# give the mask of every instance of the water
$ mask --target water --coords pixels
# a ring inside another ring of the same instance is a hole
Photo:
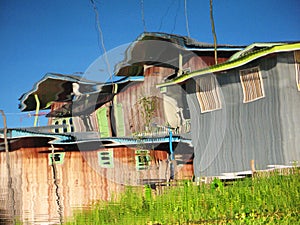
[[[190,159],[192,155],[191,151],[175,154],[175,163],[171,164],[168,158],[168,152],[160,150],[142,150],[135,148],[122,147],[107,149],[100,149],[92,151],[62,151],[62,149],[55,149],[54,158],[50,149],[43,147],[38,148],[23,148],[9,153],[10,166],[7,166],[6,153],[0,151],[0,180],[1,184],[0,193],[0,224],[11,224],[17,221],[21,221],[25,224],[60,224],[72,217],[74,210],[79,209],[88,208],[91,204],[100,200],[105,201],[111,200],[121,193],[127,185],[132,185],[136,186],[148,183],[163,182],[169,180],[173,175],[177,179],[191,178],[193,172],[193,168]]]

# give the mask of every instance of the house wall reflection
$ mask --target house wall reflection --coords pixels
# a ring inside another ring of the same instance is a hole
[[[48,224],[61,222],[65,218],[71,217],[74,209],[89,207],[94,202],[101,200],[107,201],[116,197],[124,190],[126,185],[142,185],[148,183],[154,183],[168,180],[170,175],[169,167],[168,154],[166,151],[157,150],[153,151],[135,148],[122,147],[106,149],[99,149],[91,151],[65,151],[61,148],[55,148],[54,157],[55,164],[52,164],[51,148],[43,147],[35,148],[21,148],[16,151],[9,152],[10,160],[10,167],[6,168],[6,157],[5,152],[0,152],[0,161],[1,173],[0,177],[1,187],[0,192],[1,207],[7,214],[0,216],[11,218],[14,216],[20,220],[32,224],[42,222],[47,222]],[[190,179],[193,174],[193,168],[190,159],[192,155],[178,155],[179,162],[175,170],[175,175],[176,179]],[[8,173],[9,168],[12,181],[11,186],[7,185],[9,180]],[[8,193],[14,193],[9,196]]]

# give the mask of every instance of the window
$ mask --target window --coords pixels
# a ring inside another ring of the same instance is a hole
[[[59,129],[57,128],[55,128],[54,132],[57,133],[59,133]],[[57,121],[56,120],[54,124],[56,125],[59,125],[59,122]]]
[[[53,165],[53,161],[55,165],[56,164],[63,164],[65,154],[64,152],[62,153],[57,153],[51,154],[53,153],[48,154],[49,160],[49,165]]]
[[[197,80],[197,96],[200,104],[201,112],[203,113],[216,110],[222,108],[219,93],[219,86],[218,86],[216,78],[213,76],[204,76],[206,77],[202,77]]]
[[[167,87],[160,87],[160,93],[167,93]]]
[[[73,122],[72,117],[68,117],[70,118],[63,118],[65,119],[60,118],[56,118],[52,120],[52,124],[55,125],[55,129],[52,130],[56,133],[62,133],[73,132],[75,131]]]
[[[145,170],[149,168],[150,164],[150,159],[149,150],[145,150],[139,149],[141,150],[136,150],[135,153],[136,169],[139,170]]]
[[[70,130],[72,133],[76,130],[74,130],[73,119],[72,118],[69,118]]]
[[[108,119],[108,107],[101,107],[103,108],[99,108],[96,112],[97,119],[98,123],[99,133],[100,131],[100,137],[102,138],[106,137],[110,137],[111,136],[109,120]]]
[[[115,120],[117,135],[119,137],[125,136],[125,126],[124,117],[123,108],[121,103],[116,103],[118,104],[115,104],[114,112]]]
[[[98,159],[99,165],[103,168],[112,168],[114,167],[113,154],[113,150],[105,150],[107,151],[102,151],[98,152]]]
[[[63,132],[66,133],[68,131],[67,127],[67,123],[65,119],[62,121],[63,128]]]
[[[296,82],[298,90],[299,92],[300,90],[300,51],[295,51],[294,54],[295,60],[296,76]]]
[[[263,83],[260,71],[259,72],[259,67],[255,67],[253,68],[246,69],[244,70],[240,70],[240,78],[242,86],[244,97],[243,102],[246,103],[254,101],[264,97],[265,96],[263,87]]]

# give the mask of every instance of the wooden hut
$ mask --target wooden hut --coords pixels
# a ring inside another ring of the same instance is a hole
[[[256,169],[264,169],[272,165],[279,165],[292,166],[298,164],[300,157],[299,144],[300,146],[299,126],[300,120],[298,114],[300,108],[299,81],[299,52],[300,46],[299,42],[284,42],[282,43],[256,43],[233,55],[230,59],[223,63],[177,77],[158,86],[168,88],[178,84],[185,86],[188,92],[187,99],[191,115],[192,142],[194,147],[194,171],[196,177],[205,176],[220,175],[224,173],[232,173],[250,170],[250,161],[254,160]]]
[[[196,114],[198,109],[194,105],[197,95],[192,90],[196,89],[189,81],[184,83],[179,80],[180,84],[157,89],[156,85],[163,82],[168,82],[175,77],[179,79],[214,64],[214,45],[200,42],[187,37],[163,33],[143,33],[127,48],[125,60],[115,66],[115,75],[121,77],[109,83],[91,81],[79,76],[48,73],[20,98],[20,111],[36,111],[34,128],[8,129],[9,153],[7,158],[3,146],[4,134],[0,129],[0,147],[1,183],[7,184],[0,193],[13,193],[13,195],[2,195],[0,201],[23,221],[44,221],[58,223],[64,218],[70,216],[73,207],[81,207],[99,199],[108,200],[124,189],[124,184],[135,185],[165,181],[171,178],[180,179],[192,179],[194,167],[199,175],[198,168],[192,166],[193,148],[190,144],[191,126],[193,142],[197,149],[196,160],[199,160],[199,143],[195,141],[199,134],[198,130],[193,123],[198,121]],[[242,46],[219,45],[219,63],[224,62],[244,47]],[[39,110],[51,110],[48,114],[48,125],[41,127],[37,126]],[[170,146],[174,147],[175,155],[172,160],[176,162],[174,170],[170,170],[170,154],[172,154]],[[10,166],[5,166],[8,158],[10,158]],[[202,131],[200,140],[206,140]],[[200,126],[210,126],[206,122]],[[171,130],[175,135],[171,137]]]
[[[130,136],[134,133],[150,133],[154,132],[168,134],[168,127],[176,128],[176,132],[189,133],[190,114],[185,99],[182,95],[187,91],[181,86],[173,87],[173,91],[178,98],[174,100],[174,94],[170,95],[163,89],[157,89],[156,85],[169,77],[179,76],[186,73],[208,67],[214,63],[214,46],[211,44],[199,42],[187,37],[163,33],[143,33],[130,45],[126,51],[124,60],[115,66],[115,75],[121,77],[112,82],[102,83],[97,82],[73,75],[47,74],[35,84],[32,90],[24,94],[20,99],[20,110],[26,111],[50,109],[48,125],[58,126],[52,130],[57,133],[64,133],[97,132],[100,137],[115,137]],[[219,51],[219,62],[224,62],[235,53],[243,48],[242,46],[218,45]]]
[[[0,135],[0,163],[1,173],[0,178],[1,184],[0,193],[0,212],[7,212],[1,217],[10,219],[14,218],[24,222],[33,223],[40,223],[44,222],[56,224],[72,216],[73,211],[79,208],[89,207],[93,202],[111,200],[119,195],[127,185],[136,186],[142,186],[146,184],[154,184],[169,181],[171,175],[168,154],[165,150],[150,150],[133,147],[98,148],[90,149],[90,144],[86,150],[70,136],[66,135],[39,133],[8,129],[9,153],[4,151],[2,132]],[[178,165],[173,172],[175,179],[191,179],[193,175],[193,168],[190,160],[192,151],[177,154]]]

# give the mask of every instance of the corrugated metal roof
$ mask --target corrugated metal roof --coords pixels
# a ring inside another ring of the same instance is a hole
[[[164,67],[173,68],[178,68],[178,61],[179,53],[183,56],[183,63],[189,60],[195,54],[194,52],[214,52],[214,45],[209,43],[199,42],[195,40],[188,37],[179,35],[156,32],[145,32],[140,35],[135,41],[130,44],[126,51],[124,60],[119,63],[115,66],[115,74],[119,76],[129,76],[142,75],[144,65],[156,65]],[[218,44],[217,47],[219,52],[221,51],[232,52],[232,54],[243,49],[246,46],[236,46],[232,45]]]
[[[236,53],[230,57],[228,61],[232,61],[237,59],[248,54],[250,54],[259,50],[262,49],[275,46],[278,45],[287,44],[284,42],[275,42],[273,43],[254,43],[248,46],[242,50]]]
[[[47,73],[40,81],[36,82],[31,90],[23,94],[19,99],[20,102],[19,107],[21,111],[32,111],[36,109],[36,101],[34,95],[37,94],[40,102],[40,109],[49,109],[53,101],[57,101],[72,102],[73,87],[72,86],[73,83],[78,83],[82,94],[87,94],[95,96],[99,99],[103,93],[112,94],[112,89],[111,85],[114,83],[120,84],[121,87],[128,85],[128,83],[133,82],[138,82],[143,81],[143,77],[139,77],[133,78],[128,77],[122,78],[113,82],[104,83],[88,80],[82,77],[73,75],[65,75],[61,74]],[[108,99],[103,99],[104,103],[110,100]],[[98,100],[102,101],[101,99]]]
[[[150,40],[161,40],[171,42],[180,46],[188,50],[192,49],[196,51],[202,49],[213,49],[215,45],[211,43],[201,42],[186,36],[177,35],[175,34],[171,34],[160,32],[144,32],[135,40],[137,41]],[[246,46],[240,46],[225,44],[219,44],[218,43],[217,48],[225,48],[229,50],[232,49],[242,49]]]
[[[37,137],[46,138],[44,137],[51,139],[49,142],[49,144],[56,144],[61,143],[74,142],[75,140],[75,138],[73,136],[64,134],[58,134],[52,133],[46,132],[48,133],[37,132],[26,130],[26,128],[21,129],[15,128],[13,129],[8,129],[7,132],[7,136],[8,140],[13,139],[18,139],[32,137]],[[2,139],[4,138],[4,134],[3,129],[0,129],[0,138]]]
[[[93,81],[87,80],[79,76],[71,75],[66,75],[54,73],[47,73],[43,78],[34,84],[32,89],[22,95],[19,99],[20,102],[19,107],[21,111],[32,111],[36,109],[36,101],[34,96],[36,93],[39,97],[40,103],[40,109],[49,109],[51,101],[71,101],[72,97],[71,96],[72,91],[73,91],[72,87],[72,83],[80,83],[81,88],[83,92],[89,91],[93,90],[95,85],[100,84]]]

